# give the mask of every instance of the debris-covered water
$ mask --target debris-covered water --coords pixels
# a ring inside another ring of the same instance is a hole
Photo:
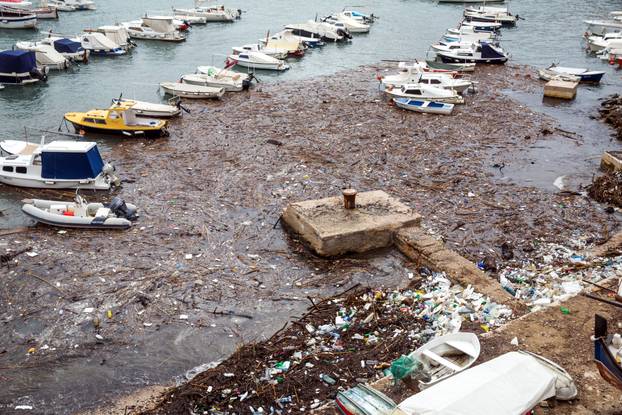
[[[614,231],[620,220],[601,206],[576,194],[578,186],[570,180],[570,192],[560,192],[551,182],[562,175],[588,179],[598,165],[601,149],[612,144],[609,128],[590,118],[597,95],[611,87],[582,89],[572,105],[544,107],[540,101],[541,85],[528,67],[488,68],[473,75],[480,89],[451,117],[443,118],[407,113],[388,106],[376,89],[375,74],[387,70],[388,65],[357,68],[322,77],[316,76],[387,58],[419,55],[460,15],[460,7],[390,1],[368,6],[382,18],[370,33],[345,46],[328,45],[319,53],[311,54],[277,82],[265,82],[248,93],[228,96],[221,102],[186,103],[193,113],[172,123],[170,139],[154,141],[102,139],[104,157],[115,163],[125,183],[118,194],[141,207],[141,219],[135,228],[123,233],[65,232],[39,227],[25,233],[0,236],[0,252],[28,247],[32,249],[3,270],[0,281],[1,375],[0,409],[8,411],[19,404],[32,405],[35,413],[67,413],[94,406],[146,385],[168,382],[198,364],[218,360],[232,352],[242,342],[268,338],[292,316],[300,316],[308,306],[307,296],[328,296],[356,283],[395,287],[406,281],[413,265],[391,250],[328,261],[314,257],[276,223],[286,202],[336,195],[346,185],[362,190],[383,189],[419,211],[430,231],[442,235],[451,247],[476,262],[492,254],[503,266],[502,247],[518,259],[530,256],[541,241],[565,243],[579,235],[594,243]],[[175,77],[208,59],[192,52],[192,42],[201,36],[225,50],[231,42],[250,42],[261,35],[268,21],[275,26],[307,18],[302,11],[276,2],[268,9],[264,3],[249,6],[242,22],[197,29],[186,44],[175,50],[152,45],[141,48],[129,59],[92,64],[75,75],[57,75],[42,89],[0,92],[0,118],[7,131],[19,131],[29,120],[50,128],[66,110],[105,104],[116,91],[119,72],[134,86],[139,78],[155,84],[165,75]],[[559,23],[545,24],[552,14],[569,22],[557,38],[568,64],[601,65],[581,52],[582,15],[578,1],[545,8],[530,1],[512,5],[526,20],[505,35],[517,62],[546,64],[554,52],[536,49]],[[3,202],[35,196],[71,198],[71,192],[44,193],[0,187]],[[10,227],[22,222],[14,202],[1,220]],[[543,147],[574,160],[568,165],[541,155]],[[594,15],[614,8],[613,2],[594,2]],[[137,11],[117,9],[132,16],[152,8],[136,1]],[[136,96],[153,100],[153,84]],[[77,93],[95,81],[99,84],[89,94]],[[111,196],[84,192],[85,198],[94,200]],[[116,14],[102,4],[98,13]],[[611,71],[606,82],[618,82]]]

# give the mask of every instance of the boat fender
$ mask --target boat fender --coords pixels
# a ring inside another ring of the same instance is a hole
[[[609,60],[609,64],[612,65],[615,63],[615,55],[611,54],[610,53]]]

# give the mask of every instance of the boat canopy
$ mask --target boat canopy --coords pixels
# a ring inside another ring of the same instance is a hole
[[[57,52],[64,53],[76,53],[82,51],[82,46],[80,42],[73,41],[67,38],[63,38],[55,41],[54,43],[54,47]]]
[[[481,56],[483,59],[504,58],[505,56],[501,51],[492,45],[488,43],[482,42],[481,45]]]
[[[522,415],[536,406],[540,402],[556,395],[556,376],[531,355],[518,352],[510,352],[453,376],[405,400],[398,405],[398,410],[407,415],[472,415],[489,414]]]
[[[56,141],[43,146],[41,150],[42,164],[42,177],[45,179],[62,179],[66,180],[89,179],[94,179],[101,173],[104,164],[96,144],[92,142],[76,142]]]
[[[8,50],[0,52],[0,73],[27,73],[36,68],[36,57],[35,52],[22,50]]]

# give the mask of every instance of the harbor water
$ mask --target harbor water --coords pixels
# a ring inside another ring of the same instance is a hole
[[[165,100],[157,85],[163,81],[176,81],[183,74],[193,73],[198,65],[222,65],[231,47],[255,42],[268,33],[276,33],[285,25],[324,16],[350,5],[326,0],[293,3],[285,0],[242,0],[225,6],[243,9],[242,19],[233,23],[215,23],[191,28],[186,42],[179,44],[137,41],[139,46],[127,55],[116,57],[92,57],[88,65],[77,64],[65,72],[51,72],[48,82],[24,87],[7,87],[0,91],[0,139],[22,139],[26,133],[33,142],[39,140],[41,134],[28,127],[54,131],[60,127],[63,113],[104,107],[121,94],[125,97],[155,102]],[[555,62],[565,66],[585,67],[608,72],[599,86],[581,86],[577,99],[569,103],[555,104],[541,100],[541,90],[536,94],[503,91],[533,110],[545,113],[558,119],[564,127],[585,137],[587,151],[558,151],[554,143],[525,156],[548,161],[536,171],[533,167],[508,166],[506,172],[514,180],[554,191],[553,181],[556,177],[595,168],[602,149],[610,143],[607,126],[590,118],[595,112],[600,98],[619,91],[622,81],[614,68],[586,53],[582,35],[585,30],[584,19],[603,17],[620,6],[615,0],[595,0],[588,4],[581,0],[552,0],[545,5],[535,0],[514,0],[509,4],[511,11],[521,17],[516,28],[503,29],[502,46],[511,53],[511,63],[543,67]],[[462,15],[463,4],[440,4],[430,0],[356,1],[356,8],[380,17],[368,34],[355,35],[351,43],[331,44],[312,50],[302,59],[290,60],[291,70],[282,73],[258,72],[257,77],[264,83],[288,82],[335,74],[347,77],[347,70],[385,60],[408,60],[425,57],[430,44],[435,42],[448,27],[455,27]],[[128,343],[127,350],[121,349],[126,371],[150,373],[144,378],[120,377],[114,369],[102,368],[97,379],[92,379],[92,371],[82,367],[83,361],[59,362],[58,386],[23,382],[24,391],[40,400],[54,401],[49,413],[71,413],[89,399],[92,404],[104,402],[112,396],[137,389],[149,383],[165,383],[171,380],[170,366],[179,365],[178,375],[192,366],[190,357],[173,355],[154,363],[150,355],[136,356]],[[72,36],[84,29],[136,19],[145,13],[162,15],[170,13],[171,6],[191,7],[191,0],[148,0],[97,0],[98,10],[61,14],[60,21],[41,21],[38,30]],[[20,211],[20,200],[31,193],[0,185],[0,230],[30,224]],[[18,41],[39,39],[45,35],[37,31],[0,31],[0,50],[9,49]],[[154,334],[147,343],[155,356],[167,355],[167,350],[159,350],[159,338],[177,336],[175,342],[184,340],[184,334],[168,328]],[[202,356],[209,340],[218,346],[218,338],[193,343],[187,350],[188,355]],[[100,140],[104,152],[124,139]],[[257,326],[270,324],[270,317],[254,322]],[[88,399],[78,389],[88,383]],[[159,375],[165,362],[170,373]],[[451,116],[438,121],[451,124]],[[497,116],[492,105],[489,117]]]

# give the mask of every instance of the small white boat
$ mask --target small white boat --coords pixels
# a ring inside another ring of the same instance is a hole
[[[390,85],[385,88],[384,92],[392,98],[409,98],[413,99],[431,101],[458,104],[464,104],[464,99],[457,92],[424,84],[407,84],[398,88]]]
[[[207,19],[206,17],[198,16],[182,15],[184,14],[174,13],[175,19],[176,19],[185,23],[192,26],[197,25],[203,25],[207,24]]]
[[[96,6],[94,1],[90,0],[48,0],[49,5],[56,8],[60,11],[65,11],[70,12],[77,11],[96,10]]]
[[[612,33],[607,33],[602,36],[593,35],[587,37],[588,49],[592,52],[596,53],[601,51],[607,48],[618,49],[622,48],[622,33],[618,32]]]
[[[37,16],[29,10],[17,9],[5,7],[0,7],[0,29],[32,29],[36,27],[37,21]]]
[[[161,16],[154,16],[150,17],[146,16],[141,19],[134,21],[122,23],[129,35],[132,39],[149,40],[176,42],[181,42],[186,40],[186,37],[177,30],[173,22],[173,18]]]
[[[226,66],[229,66],[233,64],[252,69],[282,71],[289,69],[291,67],[283,61],[272,57],[260,52],[246,52],[235,55],[230,55],[227,59]]]
[[[337,42],[346,41],[352,38],[352,36],[347,29],[338,28],[328,23],[310,20],[305,23],[296,24],[292,24],[285,26],[285,29],[291,30],[294,35],[311,38],[318,38],[326,41]]]
[[[276,59],[282,60],[288,58],[288,50],[284,49],[275,48],[263,47],[259,44],[249,44],[241,46],[231,48],[234,55],[238,55],[242,53],[253,52],[260,52]]]
[[[124,201],[118,197],[114,197],[109,204],[99,203],[89,203],[79,195],[75,196],[75,201],[71,202],[31,199],[23,200],[22,211],[38,222],[57,227],[91,229],[101,230],[106,229],[127,229],[131,227],[133,221],[138,220],[137,207]]]
[[[46,144],[42,144],[16,154],[0,157],[0,183],[21,187],[57,189],[83,189],[108,190],[112,184],[120,183],[119,179],[114,175],[114,167],[104,162],[101,157],[96,143],[80,141],[56,141]]]
[[[186,84],[212,87],[217,88],[222,88],[227,92],[238,92],[248,88],[250,85],[250,78],[242,74],[236,73],[233,76],[229,77],[215,75],[211,75],[198,73],[199,74],[189,74],[181,76],[182,83]],[[219,72],[215,71],[213,72],[217,74]]]
[[[408,76],[404,76],[400,77],[400,74],[406,74],[402,72],[395,77],[386,77],[381,81],[385,85],[394,85],[396,88],[406,84],[423,84],[450,90],[455,91],[460,94],[464,92],[474,84],[471,81],[466,79],[456,78],[448,74],[428,72],[412,73]]]
[[[15,48],[19,50],[34,51],[37,66],[41,68],[48,68],[54,70],[66,70],[69,66],[69,62],[67,58],[56,50],[52,45],[41,42],[30,42],[24,41],[15,43]]]
[[[360,12],[360,11],[344,9],[341,13],[345,16],[350,17],[350,18],[365,24],[370,24],[374,23],[377,17],[372,13],[373,14],[368,14]]]
[[[85,29],[84,32],[87,33],[93,33],[97,32],[102,34],[121,48],[127,51],[137,46],[131,39],[125,27],[121,25],[104,25],[106,26],[101,26],[94,29]]]
[[[260,44],[265,45],[269,42],[274,41],[285,42],[289,43],[300,42],[305,46],[310,48],[314,48],[324,46],[325,43],[318,37],[310,37],[298,36],[294,34],[292,30],[288,29],[280,31],[274,34],[268,38],[263,38],[259,39]]]
[[[568,82],[580,82],[581,78],[577,76],[569,74],[564,74],[555,72],[548,69],[539,69],[538,72],[539,78],[546,81],[556,80]]]
[[[604,75],[605,75],[605,71],[591,71],[585,68],[562,67],[557,65],[553,64],[546,69],[548,70],[561,75],[570,75],[574,76],[579,77],[581,82],[586,82],[599,83]]]
[[[195,85],[185,83],[173,82],[161,82],[160,86],[166,94],[179,97],[193,99],[219,99],[223,96],[225,92],[224,88]]]
[[[131,108],[136,116],[152,118],[170,118],[179,116],[181,113],[181,108],[177,105],[172,105],[153,103],[130,99],[124,99],[121,97],[113,100],[110,109],[121,108]]]
[[[436,114],[449,115],[453,112],[454,104],[431,101],[411,99],[409,98],[393,98],[393,102],[400,108],[416,112]]]
[[[501,29],[502,25],[501,23],[489,22],[465,21],[463,21],[460,27],[468,27],[472,28],[476,32],[497,32]]]
[[[618,32],[622,31],[622,21],[618,19],[612,19],[610,20],[587,20],[583,22],[587,25],[587,32],[594,35],[603,35],[607,33],[614,32]]]
[[[334,14],[325,18],[324,21],[325,22],[335,25],[338,27],[344,27],[351,33],[366,33],[370,31],[370,25],[357,20],[347,15],[343,12]],[[338,25],[339,22],[342,25]]]
[[[504,26],[515,26],[518,18],[509,12],[507,7],[498,7],[480,6],[478,7],[467,7],[463,13],[466,20],[478,22],[491,22],[500,23]]]
[[[420,388],[424,389],[431,386],[436,383],[444,380],[470,367],[477,359],[480,353],[480,344],[476,335],[472,333],[465,333],[459,332],[438,337],[433,339],[410,354],[409,357],[419,362],[422,366],[418,374]]]
[[[173,8],[173,10],[176,15],[192,16],[197,16],[205,18],[207,22],[232,22],[241,17],[241,10],[228,9],[221,5],[207,6],[201,6],[205,0],[194,0],[195,8]]]

